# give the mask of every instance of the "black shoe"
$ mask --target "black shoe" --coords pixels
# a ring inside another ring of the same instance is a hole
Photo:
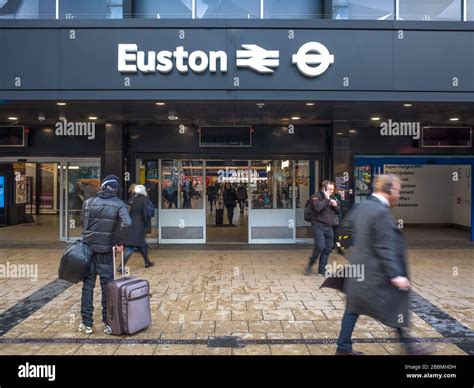
[[[145,264],[145,268],[153,267],[155,264],[153,262],[149,261],[146,263]]]
[[[120,267],[118,268],[117,269],[117,273],[120,273],[121,275],[122,271],[122,268]]]
[[[335,354],[336,355],[342,355],[359,356],[364,355],[364,353],[363,352],[353,351],[355,350],[349,351],[341,351],[337,350]]]
[[[313,273],[311,269],[312,268],[306,268],[304,274],[308,276],[311,276]]]

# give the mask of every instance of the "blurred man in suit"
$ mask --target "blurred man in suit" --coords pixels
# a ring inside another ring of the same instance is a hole
[[[344,289],[347,294],[347,303],[342,322],[336,355],[359,355],[363,353],[353,351],[351,337],[359,315],[367,315],[390,327],[395,328],[405,349],[408,354],[428,354],[431,349],[415,346],[406,334],[406,330],[409,325],[409,301],[411,284],[409,278],[407,259],[407,245],[401,229],[397,227],[389,207],[395,206],[400,196],[401,184],[399,177],[392,175],[378,175],[374,180],[373,194],[364,202],[358,205],[347,217],[354,244],[350,251],[348,258],[351,264],[363,267],[365,275],[363,280],[351,277],[345,279]]]

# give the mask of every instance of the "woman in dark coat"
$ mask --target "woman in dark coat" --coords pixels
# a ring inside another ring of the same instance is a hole
[[[145,237],[150,226],[150,219],[148,216],[148,205],[149,201],[146,195],[146,188],[142,185],[136,185],[134,189],[135,192],[135,196],[131,204],[130,211],[130,216],[132,220],[132,225],[129,231],[126,242],[126,247],[124,255],[124,266],[129,258],[135,250],[138,250],[142,255],[144,259],[146,268],[154,266],[154,263],[149,260],[148,253],[148,248]],[[119,268],[117,272],[121,272],[121,268]]]

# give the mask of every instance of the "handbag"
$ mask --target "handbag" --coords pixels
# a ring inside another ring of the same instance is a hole
[[[341,269],[337,271],[335,275],[327,277],[325,279],[321,285],[320,288],[331,288],[339,291],[343,291],[344,293],[345,273],[344,269]]]
[[[321,285],[320,288],[331,288],[339,291],[343,291],[344,284],[344,280],[346,280],[342,277],[327,277]]]
[[[92,258],[92,248],[81,239],[74,242],[67,247],[62,257],[58,271],[58,278],[73,283],[77,283],[83,280],[90,266]],[[88,206],[87,219],[84,230],[86,230],[89,222],[90,212],[92,206],[96,198],[95,198],[90,208],[87,204],[86,209]]]

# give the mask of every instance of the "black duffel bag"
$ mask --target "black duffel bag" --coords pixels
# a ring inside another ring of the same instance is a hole
[[[60,279],[68,281],[72,283],[77,283],[83,280],[89,268],[92,255],[92,248],[81,240],[78,240],[68,246],[61,259],[58,275]]]
[[[89,268],[92,258],[92,249],[83,240],[78,240],[68,246],[61,259],[58,275],[59,279],[65,280],[73,283],[77,283],[83,280]],[[84,217],[87,220],[84,225],[84,232],[87,228],[91,210],[96,198],[93,199],[91,207],[89,205],[90,199],[86,201],[86,205]]]

